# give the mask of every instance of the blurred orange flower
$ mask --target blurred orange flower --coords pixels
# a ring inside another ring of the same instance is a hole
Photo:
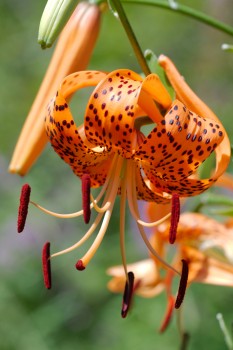
[[[192,282],[196,282],[233,287],[233,223],[231,219],[225,223],[221,223],[205,215],[198,213],[183,213],[180,217],[177,233],[175,254],[174,252],[171,264],[175,269],[179,269],[180,262],[183,258],[188,264],[189,268],[188,281],[188,285]],[[143,297],[154,297],[164,291],[167,293],[168,301],[168,305],[164,320],[160,329],[163,332],[168,324],[173,311],[175,297],[173,296],[172,289],[173,272],[164,269],[160,262],[152,256],[149,259],[132,264],[126,267],[135,274],[135,293]],[[164,259],[171,254],[168,244],[169,228],[169,222],[166,221],[155,228],[151,237],[151,243],[154,248]],[[124,269],[120,266],[108,268],[107,273],[113,277],[108,284],[108,288],[113,292],[117,293],[122,292],[125,281]],[[150,219],[155,220],[154,214],[157,210],[158,206],[154,203],[149,203],[148,206]]]

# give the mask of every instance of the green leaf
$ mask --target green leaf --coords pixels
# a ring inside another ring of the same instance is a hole
[[[163,68],[159,65],[157,56],[151,50],[147,49],[144,54],[146,60],[151,72],[157,74],[165,87],[170,95],[172,100],[176,99],[175,98],[175,92],[173,88],[167,78],[165,72]]]

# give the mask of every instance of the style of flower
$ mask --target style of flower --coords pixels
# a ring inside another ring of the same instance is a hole
[[[193,282],[233,287],[233,256],[232,252],[233,246],[233,225],[232,220],[227,221],[225,224],[199,213],[183,213],[180,217],[176,241],[176,249],[171,264],[175,269],[179,268],[180,261],[184,260],[188,262],[189,271],[187,283],[189,285]],[[150,298],[156,296],[165,291],[168,299],[165,316],[160,328],[161,333],[166,329],[171,319],[175,303],[175,298],[172,292],[173,271],[164,271],[163,267],[152,255],[152,258],[141,261],[128,265],[127,268],[134,273],[135,279],[135,286],[134,293],[142,297]],[[155,228],[151,239],[151,243],[154,249],[161,254],[164,259],[168,253],[169,222],[167,221]],[[124,270],[122,266],[116,266],[108,269],[107,273],[113,277],[108,283],[108,287],[112,292],[121,293],[124,289]],[[150,214],[150,218],[154,220],[154,212],[159,208],[153,203],[149,203],[148,207]],[[169,209],[165,207],[165,212]]]
[[[86,223],[90,221],[91,207],[99,213],[82,239],[65,250],[52,254],[50,258],[72,251],[81,245],[92,235],[100,224],[100,229],[88,252],[76,263],[77,270],[84,270],[100,245],[105,234],[110,220],[116,196],[120,194],[120,244],[126,282],[122,312],[124,318],[127,312],[133,289],[133,275],[127,270],[124,241],[126,200],[128,201],[130,212],[136,221],[142,237],[152,255],[173,272],[178,272],[175,268],[169,265],[150,243],[144,231],[144,227],[156,226],[171,216],[170,242],[174,243],[179,217],[179,198],[197,195],[209,188],[225,170],[229,161],[230,149],[227,135],[220,121],[198,97],[194,94],[183,80],[176,86],[176,82],[182,79],[173,64],[168,58],[161,56],[159,60],[176,92],[177,99],[173,101],[157,75],[151,74],[144,78],[130,70],[122,69],[107,73],[96,71],[82,71],[67,76],[62,82],[55,97],[50,102],[45,122],[47,135],[54,149],[63,160],[69,164],[75,174],[82,180],[83,210],[72,214],[59,214],[53,213],[32,202],[36,206],[48,213],[62,218],[66,218],[83,215]],[[91,95],[87,105],[83,124],[77,127],[73,118],[68,104],[71,97],[77,90],[91,86],[96,86]],[[139,215],[138,200],[153,202],[160,204],[172,203],[171,212],[154,222],[146,223]],[[216,170],[210,179],[200,179],[196,173],[197,169],[214,150],[216,154]],[[181,303],[187,280],[187,262],[183,260],[179,298]],[[148,123],[155,124],[152,131],[146,137],[141,130],[141,126]],[[95,187],[102,187],[97,197],[93,198],[90,190]],[[195,109],[191,98],[196,101]],[[46,257],[49,256],[46,244]]]
[[[67,75],[78,70],[85,69],[88,64],[97,39],[100,25],[101,14],[99,6],[85,2],[80,2],[61,34],[58,41],[53,55],[46,73],[36,97],[30,110],[18,140],[9,168],[10,173],[17,173],[21,175],[25,175],[41,153],[43,149],[48,141],[44,128],[44,118],[46,111],[48,100],[53,97],[61,80]]]

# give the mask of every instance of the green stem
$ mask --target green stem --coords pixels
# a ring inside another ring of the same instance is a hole
[[[219,325],[224,335],[225,341],[226,344],[229,350],[232,350],[233,348],[233,341],[225,324],[223,317],[221,313],[218,313],[216,316],[217,319],[219,323]]]
[[[112,5],[113,3],[114,9],[117,13],[120,20],[125,30],[129,40],[131,44],[137,58],[142,70],[146,76],[150,74],[151,73],[139,44],[134,33],[125,13],[121,3],[120,0],[111,0]]]
[[[188,345],[190,337],[191,336],[187,333],[184,333],[182,338],[181,347],[180,345],[180,350],[187,350]]]
[[[122,0],[123,3],[134,4],[145,5],[150,6],[154,6],[166,9],[175,12],[180,13],[193,18],[208,25],[220,30],[232,36],[233,36],[233,27],[223,23],[197,10],[191,8],[187,6],[176,3],[176,6],[171,6],[167,0],[167,2],[158,0]]]

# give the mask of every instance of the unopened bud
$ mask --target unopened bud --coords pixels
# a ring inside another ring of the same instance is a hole
[[[42,15],[39,28],[38,39],[39,43],[43,49],[51,47],[54,42],[62,30],[75,8],[78,2],[77,0],[48,0]]]

